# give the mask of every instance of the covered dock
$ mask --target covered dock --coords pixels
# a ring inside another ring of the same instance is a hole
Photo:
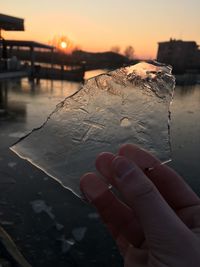
[[[1,33],[2,30],[9,31],[24,31],[24,19],[11,16],[3,14],[0,14],[0,38],[2,38]]]
[[[41,49],[51,51],[53,55],[54,47],[44,44],[32,41],[20,40],[5,40],[2,35],[2,31],[24,31],[24,19],[11,16],[3,14],[0,14],[0,79],[7,78],[29,76],[34,78],[35,74],[37,71],[37,67],[35,64],[35,50]],[[29,55],[30,62],[26,64],[21,64],[17,57],[12,54],[13,49],[21,50],[28,49],[30,54]]]
[[[0,13],[0,79],[17,78],[28,77],[31,79],[37,78],[35,79],[57,79],[62,80],[83,81],[84,77],[84,66],[82,65],[73,64],[71,65],[66,63],[62,54],[54,53],[54,46],[49,45],[33,41],[25,40],[8,40],[4,39],[2,35],[2,31],[24,31],[24,19],[19,18],[6,15]],[[54,61],[57,59],[56,64]]]
[[[6,48],[7,59],[7,64],[8,62],[6,69],[8,73],[9,69],[12,72],[14,67],[17,71],[25,71],[27,77],[27,75],[33,78],[37,75],[38,70],[38,66],[35,61],[35,51],[40,50],[46,50],[51,51],[51,64],[53,68],[53,57],[54,47],[52,46],[33,41],[19,40],[0,40],[0,45],[2,53],[3,53],[3,48],[5,51],[4,45]],[[24,62],[19,66],[13,66],[17,59],[13,53],[14,49],[19,51],[20,50],[28,49],[29,51],[29,62]]]

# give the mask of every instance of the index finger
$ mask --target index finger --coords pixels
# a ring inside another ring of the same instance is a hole
[[[93,173],[88,173],[81,177],[80,184],[80,188],[83,193],[90,202],[95,206],[104,222],[107,226],[111,233],[114,239],[117,241],[119,236],[123,237],[130,243],[137,247],[141,245],[144,240],[144,234],[140,224],[137,219],[135,215],[131,209],[117,198],[110,190],[107,184],[99,177]]]
[[[148,152],[135,145],[130,144],[122,145],[119,151],[119,155],[124,156],[129,159],[135,162],[145,173],[155,185],[159,191],[171,207],[175,209],[175,210],[179,210],[187,207],[200,204],[199,198],[185,182],[177,173],[166,165],[161,163],[158,159]],[[147,168],[150,168],[153,167],[150,172]]]

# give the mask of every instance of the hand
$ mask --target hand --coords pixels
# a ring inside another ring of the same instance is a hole
[[[94,173],[85,174],[81,179],[80,183],[80,187],[83,193],[86,197],[96,208],[115,240],[124,259],[124,267],[195,267],[200,266],[200,201],[197,196],[183,180],[182,178],[171,169],[165,165],[161,165],[159,160],[149,153],[134,145],[127,144],[121,147],[117,156],[110,153],[103,153],[97,156],[96,167],[102,178]],[[111,183],[116,193],[112,192],[109,186]]]

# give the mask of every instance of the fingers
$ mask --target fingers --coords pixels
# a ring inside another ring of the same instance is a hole
[[[96,160],[96,166],[97,170],[100,170],[101,174],[105,177],[111,177],[112,175],[112,171],[110,167],[114,158],[115,158],[115,155],[111,153],[107,152],[104,152],[99,154]]]
[[[137,164],[146,174],[151,180],[168,203],[172,207],[176,210],[195,205],[200,204],[200,201],[198,197],[179,175],[166,165],[160,165],[160,161],[148,152],[142,149],[135,145],[130,144],[126,144],[121,147],[119,151],[119,155],[124,156]],[[146,169],[150,167],[155,167],[152,171],[145,172],[145,168]]]
[[[102,218],[104,222],[107,226],[111,233],[113,237],[117,242],[119,236],[124,236],[125,239],[132,244],[138,247],[141,245],[144,240],[144,235],[141,229],[141,227],[138,223],[134,215],[132,210],[117,199],[109,189],[107,185],[103,182],[104,181],[92,173],[90,173],[85,175],[81,178],[80,185],[81,190],[86,197],[88,199],[94,204]]]
[[[124,197],[129,206],[135,211],[144,230],[145,236],[147,238],[147,242],[153,246],[160,244],[160,241],[165,242],[171,239],[173,240],[174,236],[189,236],[191,233],[185,225],[181,221],[176,215],[163,198],[158,191],[154,185],[147,177],[137,165],[123,157],[119,156],[114,159],[112,163],[112,167],[115,177],[117,187],[120,192]]]
[[[106,178],[109,183],[115,187],[116,187],[115,179],[114,178],[114,174],[112,172],[112,167],[111,169],[112,162],[115,157],[115,155],[111,153],[107,152],[102,152],[104,153],[99,154],[96,160],[96,168],[102,176]]]

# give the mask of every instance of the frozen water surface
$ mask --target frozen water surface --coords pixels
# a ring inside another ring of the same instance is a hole
[[[94,170],[94,164],[97,153],[104,151],[108,151],[116,153],[120,145],[124,143],[135,143],[150,151],[159,157],[163,161],[170,159],[169,124],[169,106],[172,98],[174,86],[174,78],[171,74],[171,68],[157,63],[149,64],[144,62],[135,65],[121,68],[88,80],[82,88],[72,96],[67,98],[56,107],[55,111],[51,114],[43,125],[21,140],[11,148],[15,152],[21,157],[29,161],[44,171],[49,175],[62,183],[62,185],[71,190],[80,197],[79,184],[79,180],[81,175],[86,172]]]

